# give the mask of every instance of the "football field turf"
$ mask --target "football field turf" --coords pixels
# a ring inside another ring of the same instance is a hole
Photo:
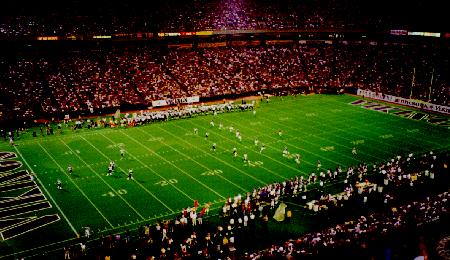
[[[63,127],[63,133],[50,136],[40,136],[33,138],[29,132],[16,141],[16,147],[10,147],[7,142],[0,142],[0,151],[15,152],[25,168],[34,175],[34,180],[52,207],[35,210],[27,210],[24,216],[21,212],[0,214],[0,229],[8,225],[6,220],[16,221],[23,217],[57,214],[60,219],[34,231],[25,233],[16,231],[17,235],[1,242],[0,259],[5,259],[21,253],[32,255],[43,251],[62,247],[61,241],[75,241],[74,236],[86,226],[91,226],[95,233],[123,232],[126,227],[134,228],[145,223],[153,223],[158,219],[170,219],[179,214],[183,208],[193,205],[194,200],[198,200],[200,206],[211,202],[211,213],[217,212],[227,198],[250,191],[257,187],[302,175],[308,176],[317,169],[317,160],[321,161],[322,169],[335,169],[338,164],[344,168],[363,162],[371,163],[385,161],[395,155],[443,150],[450,150],[449,128],[390,114],[351,104],[357,97],[345,95],[338,96],[313,95],[306,96],[274,98],[269,102],[257,102],[255,116],[251,111],[202,116],[123,129],[73,130]],[[7,197],[16,197],[24,194],[33,187],[18,185],[16,189],[11,189],[2,193],[0,203]],[[301,164],[297,165],[292,156],[282,156],[285,146],[291,154],[301,154]],[[117,166],[112,176],[106,176],[109,161],[115,161]],[[241,132],[242,142],[229,130],[230,125]],[[133,170],[133,180],[126,179],[129,168]],[[36,201],[21,204],[21,207],[36,206]],[[243,163],[242,154],[248,154],[249,163]],[[62,190],[57,189],[56,183],[58,179],[62,182]],[[232,149],[237,148],[238,156],[233,158]],[[73,166],[73,173],[69,174],[67,168],[69,164]],[[265,144],[266,149],[260,153],[260,144]],[[120,148],[125,150],[125,156],[121,159]],[[357,155],[351,154],[354,146],[357,150]],[[216,151],[212,150],[212,143],[216,143]],[[257,146],[254,142],[256,137],[260,141]],[[198,134],[194,134],[193,128],[198,128]],[[224,128],[219,129],[220,122]],[[205,138],[206,131],[210,136]]]

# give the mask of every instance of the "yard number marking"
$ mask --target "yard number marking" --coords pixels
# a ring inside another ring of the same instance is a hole
[[[210,170],[202,173],[201,175],[206,176],[213,176],[218,174],[222,174],[223,172],[223,171],[219,169],[217,170]]]
[[[365,140],[356,140],[354,141],[349,142],[354,145],[364,144]]]
[[[329,151],[334,151],[335,149],[335,147],[333,146],[324,146],[326,147],[321,147],[320,150],[328,152]]]
[[[169,179],[167,180],[163,180],[156,183],[155,184],[155,185],[166,186],[170,184],[174,184],[178,183],[178,180],[176,179]]]
[[[112,191],[110,191],[104,194],[101,195],[103,196],[114,197],[117,195]],[[116,192],[121,195],[123,195],[127,194],[127,190],[123,189],[118,189]]]
[[[248,161],[248,166],[253,167],[258,167],[264,164],[263,163],[262,161],[253,161],[255,162]]]

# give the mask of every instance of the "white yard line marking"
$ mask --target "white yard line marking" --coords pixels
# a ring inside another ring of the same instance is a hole
[[[138,181],[132,180],[136,183],[150,195],[163,205],[165,207],[173,213],[174,211],[156,196],[140,183]],[[103,156],[109,160],[111,159],[108,157],[96,147],[93,144],[83,137],[80,137],[84,140],[98,151]],[[103,136],[104,138],[108,140],[114,144],[114,142],[110,139],[104,135],[100,133],[99,135]],[[119,165],[118,167],[121,171],[125,172]],[[146,168],[144,167],[143,167],[141,168]]]
[[[264,154],[259,154],[275,162],[288,168],[290,168],[300,173],[307,174],[301,170],[293,167],[277,160]],[[219,135],[233,142],[238,144],[238,145],[243,147],[254,153],[257,153],[254,151],[254,148],[251,148],[235,140],[231,139],[220,133],[219,134]],[[261,168],[271,173],[271,174],[283,179],[284,180],[288,178],[285,176],[283,176],[267,168],[262,166],[258,166]],[[198,127],[201,128],[206,129],[202,126],[197,124],[192,123],[194,122],[189,122],[189,123]],[[177,127],[184,129],[184,128],[181,127],[177,125]],[[267,145],[266,145],[266,147],[271,147]],[[217,132],[218,131],[212,130],[213,131]]]
[[[234,169],[235,169],[240,172],[251,178],[260,183],[264,185],[266,185],[268,184],[259,179],[253,176],[248,174],[247,172],[243,171],[240,169],[232,165],[225,161],[224,161],[217,157],[211,155],[202,151],[205,155],[212,157],[221,162],[224,164],[225,164]],[[196,147],[197,150],[201,150],[200,149]],[[161,130],[162,128],[158,126]],[[177,127],[179,127],[178,125]],[[179,138],[178,136],[177,138]]]
[[[200,163],[193,158],[181,152],[174,148],[162,141],[161,141],[162,143],[178,153],[183,156],[194,162],[203,168],[207,170],[213,170],[202,164]],[[215,175],[223,179],[243,191],[248,191],[237,184],[231,181],[219,174]],[[178,139],[186,143],[192,147],[197,148],[184,140],[180,138]],[[144,131],[141,132],[148,134],[148,135],[152,135]],[[176,137],[175,135],[174,137]]]
[[[217,192],[188,173],[182,169],[177,166],[173,163],[169,161],[164,157],[161,156],[157,154],[152,150],[145,146],[134,138],[130,136],[123,131],[121,131],[122,134],[127,136],[130,139],[134,141],[144,148],[148,151],[152,153],[157,155],[158,157],[167,162],[175,168],[198,183],[215,194],[223,199],[225,199],[225,197]],[[139,128],[137,128],[137,129],[143,131]]]
[[[66,172],[54,158],[47,150],[46,148],[42,146],[38,141],[37,143],[44,151],[55,164],[60,169],[62,173],[66,175],[67,177],[72,183],[80,192],[91,204],[98,212],[111,227],[113,227],[113,225],[111,223],[104,215],[99,209],[89,198],[79,186],[68,176]]]
[[[310,134],[311,136],[327,141],[328,143],[332,143],[339,146],[347,148],[350,151],[352,148],[341,144],[319,136],[314,134]],[[298,131],[298,128],[294,128],[290,126],[279,123],[274,120],[269,123],[274,123],[279,125],[293,130],[296,132]],[[343,153],[339,153],[340,156],[345,157],[352,160],[357,160],[353,157],[351,157]],[[306,143],[308,143],[314,146],[317,146],[317,144],[308,141],[307,138],[305,138],[301,140],[305,142]],[[359,153],[364,154],[365,154],[369,156],[378,160],[383,160],[379,157],[378,157],[362,152]],[[350,141],[350,139],[348,139],[344,138],[339,135],[331,133],[335,136],[337,136],[343,139]],[[325,159],[332,162],[336,162],[329,159]],[[314,127],[314,128],[319,130],[319,129]],[[330,133],[328,130],[327,133]],[[287,136],[290,134],[286,134]],[[309,152],[313,154],[315,153]],[[303,124],[302,127],[304,126]],[[331,126],[326,126],[329,127]]]
[[[100,180],[107,186],[120,198],[124,201],[124,203],[128,205],[140,218],[144,219],[144,218],[125,198],[119,193],[107,182],[102,178],[100,174],[99,174],[80,157],[81,156],[76,153],[74,153],[84,164],[88,165],[88,168],[99,177]],[[60,140],[69,150],[73,151],[64,141]]]

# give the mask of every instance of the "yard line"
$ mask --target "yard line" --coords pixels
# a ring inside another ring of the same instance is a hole
[[[348,139],[338,134],[335,132],[342,131],[341,129],[332,127],[332,126],[327,125],[316,122],[314,123],[318,124],[335,129],[337,130],[335,131],[327,131],[327,133],[329,133],[342,139],[344,139],[348,141],[353,141],[350,139]],[[314,134],[310,134],[313,136],[327,141],[346,148],[351,149],[351,147],[332,141],[326,138],[324,138]],[[383,160],[382,158],[363,152],[360,153],[365,154],[369,156],[378,160]],[[313,129],[318,129],[320,128],[309,125],[306,125],[307,127],[310,127],[310,129],[315,128]],[[276,122],[275,120],[273,121],[269,121],[272,123],[276,123],[280,125],[282,125],[283,124]],[[274,109],[280,113],[284,112],[282,110]],[[348,158],[353,158],[343,154],[342,155],[342,156],[346,156]],[[305,125],[300,125],[300,124],[297,123],[297,125],[304,127]],[[296,130],[294,131],[298,130],[291,127],[287,126],[290,128]],[[347,126],[345,127],[349,128],[351,127]],[[305,142],[311,143],[309,142],[305,140]],[[359,128],[354,128],[357,129],[361,129]]]
[[[351,147],[341,144],[331,141],[328,139],[312,134],[311,135],[327,141],[346,148],[351,149]],[[323,126],[329,127],[338,130],[334,132],[340,131],[346,133],[346,132],[341,129],[330,126],[329,125],[320,123],[315,121],[315,123],[319,124]],[[331,134],[345,140],[351,141],[351,140],[341,136],[333,133],[332,131]],[[381,160],[383,159],[366,153],[363,153],[370,156],[376,159]],[[273,109],[279,112],[277,113],[283,113],[287,115],[291,115],[290,114],[284,113],[284,111],[277,109]],[[282,124],[275,121],[270,121],[272,123],[274,123],[284,126],[286,126]],[[344,156],[348,158],[353,158],[343,154],[341,155]],[[298,130],[294,128],[287,126],[287,127],[295,130],[296,131]],[[314,129],[318,129],[321,130],[317,127],[313,127]],[[351,128],[348,126],[346,126],[346,128]],[[306,125],[300,125],[303,127]],[[308,124],[307,126],[311,128]],[[360,128],[356,128],[354,129],[358,129]],[[298,122],[297,125],[299,125]],[[305,142],[307,142],[306,139]]]
[[[163,205],[165,207],[173,213],[174,211],[151,192],[140,183],[137,181],[133,179],[133,181],[137,184],[143,189],[150,195]],[[95,146],[90,142],[82,136],[79,136],[96,150],[104,157],[110,161],[112,160],[102,152]],[[108,138],[104,135],[100,133],[99,135],[103,136],[106,139],[115,144],[112,140]],[[127,175],[126,174],[126,173],[119,165],[118,168]]]
[[[382,140],[378,140],[370,137],[368,136],[364,136],[357,133],[351,133],[354,135],[359,136],[359,137],[368,139],[373,141],[382,143],[386,145],[394,148],[398,148],[398,146],[391,145],[390,143],[384,142]],[[353,129],[357,129],[360,131],[364,131],[372,134],[375,132],[371,131],[368,131],[361,127],[354,127],[346,125],[345,125],[342,123],[339,124],[343,125],[347,128]],[[319,124],[324,126],[329,127],[338,131],[341,132],[348,133],[343,130],[339,128],[330,126],[317,122]],[[333,134],[334,136],[338,136],[339,138],[351,141],[350,139],[343,137],[339,135]],[[376,149],[376,150],[384,152],[384,151],[379,149],[375,147],[372,148]],[[407,144],[411,144],[417,147],[420,147],[412,143],[409,143]],[[283,113],[283,111],[275,109],[281,113]],[[339,123],[339,120],[336,121]]]
[[[91,204],[98,212],[111,227],[113,227],[113,225],[111,223],[103,214],[88,197],[80,187],[68,176],[66,172],[54,158],[47,150],[46,148],[42,146],[38,141],[37,143],[44,151],[49,157],[58,167],[67,177],[72,183],[82,194]]]
[[[178,153],[183,156],[194,162],[203,168],[207,170],[211,170],[211,169],[204,165],[200,163],[191,157],[179,151],[171,146],[167,144],[163,141],[159,141],[162,143]],[[237,184],[231,181],[224,177],[220,174],[215,175],[218,176],[231,184],[245,192],[248,191]],[[194,146],[182,139],[179,139],[182,141],[186,143],[192,147],[197,148]],[[152,137],[154,136],[140,129],[138,129],[142,132]]]
[[[290,168],[300,173],[306,174],[307,177],[308,175],[308,174],[297,168],[295,168],[291,166],[277,160],[273,158],[261,153],[260,155],[261,155],[275,162],[288,168]],[[241,146],[244,147],[249,150],[254,152],[251,148],[235,140],[229,138],[224,135],[219,133],[220,136],[224,137],[224,138],[236,143]],[[269,172],[278,177],[282,178],[283,180],[288,178],[285,176],[283,176],[269,169],[262,166],[258,166],[261,168]],[[194,124],[191,120],[190,122],[191,124],[199,127],[205,129],[205,127],[201,126],[202,125]],[[184,129],[186,128],[183,128],[177,125],[177,127]],[[267,145],[267,147],[272,147],[268,145]],[[217,131],[213,130],[214,131],[216,132]]]
[[[168,185],[170,185],[174,188],[179,192],[189,199],[193,201],[195,200],[183,191],[170,182],[163,176],[158,173],[140,160],[135,156],[129,153],[131,157],[132,157],[141,164],[163,180],[167,181]],[[131,139],[137,143],[141,145],[143,145],[137,141],[129,136],[127,134],[127,137]],[[151,151],[153,154],[157,154],[155,152]],[[120,131],[122,131],[121,129]]]
[[[440,144],[427,139],[419,139],[412,136],[411,137],[411,138],[416,140],[425,141],[425,142],[440,146]],[[352,113],[364,114],[368,113],[364,111],[368,111],[377,112],[369,109],[364,110],[358,111],[360,110],[354,110],[356,111],[351,110]],[[404,131],[407,130],[406,128],[398,126],[397,124],[394,124],[396,128],[398,128],[404,130]],[[372,113],[375,115],[384,115],[379,112],[378,113]],[[385,117],[390,119],[388,120],[392,122],[396,121],[388,117]],[[377,128],[380,128],[380,126],[376,125],[371,125]],[[343,104],[336,101],[332,101],[339,104]],[[349,107],[353,108],[356,106],[351,106]],[[388,114],[386,115],[391,115],[392,117],[392,114]],[[387,123],[383,124],[385,125],[389,124]],[[413,145],[415,145],[412,143],[408,143]],[[405,119],[409,119],[407,118],[402,118]],[[398,117],[396,118],[400,118],[402,117]],[[354,128],[356,127],[351,127]],[[372,131],[367,131],[370,132]],[[431,123],[430,125],[432,125]],[[417,147],[419,147],[418,145]]]
[[[45,186],[36,175],[36,179],[49,197],[52,201],[56,207],[62,215],[76,236],[77,232],[78,233],[76,229],[75,229],[73,225],[69,220],[65,214],[54,199],[46,188]],[[33,170],[25,158],[21,153],[17,147],[18,146],[13,146],[16,151],[20,156],[24,162],[31,171],[33,174],[34,172]]]
[[[368,109],[360,111],[356,110],[355,111],[352,109],[351,112],[354,113],[365,115],[370,111],[377,112],[372,110]],[[425,142],[440,146],[441,145],[437,143],[430,140],[424,139],[419,139],[412,136],[409,136],[413,139],[421,141],[425,141]],[[360,128],[356,127],[346,126],[352,129],[359,129],[367,132],[374,133],[374,132],[365,130],[365,128]],[[373,127],[377,128],[381,128],[382,127],[374,124],[369,124]],[[377,116],[380,115],[380,116],[384,115],[379,112],[375,113],[372,114]],[[407,129],[396,125],[394,126],[405,131]],[[421,148],[421,147],[409,142],[408,144],[414,145],[415,146]],[[332,101],[341,105],[343,104],[339,102],[331,100]],[[389,119],[390,122],[394,122],[396,120],[393,120]],[[387,143],[384,143],[390,145],[388,146],[396,147]],[[342,124],[340,120],[336,121],[341,124]],[[340,131],[342,131],[340,129],[336,128],[334,128]],[[354,107],[354,106],[350,106],[350,108],[355,108]],[[390,128],[393,126],[389,125],[388,127]],[[376,130],[375,133],[380,133]],[[387,126],[388,123],[383,124]],[[391,115],[392,117],[392,114],[388,114]],[[402,131],[397,131],[400,132]]]
[[[390,119],[387,121],[393,122],[397,121],[394,119],[398,118],[401,118],[406,120],[407,121],[417,122],[420,120],[415,120],[411,118],[405,117],[400,117],[396,116],[391,113],[385,113],[385,115],[388,115],[392,117],[385,117]],[[424,139],[424,140],[416,138],[418,140],[419,140],[434,144],[435,145],[440,145],[439,143],[432,141],[428,139]],[[378,114],[374,113],[374,114],[382,116],[383,114],[378,111],[375,111],[368,109],[365,110],[368,111],[378,112]],[[436,127],[435,129],[443,129],[439,127],[441,126],[436,126],[427,122],[425,122],[431,126]],[[364,110],[360,110],[362,111],[355,111],[355,113],[361,114],[365,114]],[[405,130],[409,130],[407,128],[401,127],[396,125],[396,127],[405,131]],[[412,110],[416,112],[421,112],[411,108],[411,109],[408,110]],[[337,103],[339,103],[336,101],[332,101]],[[353,107],[358,107],[356,106],[350,106]],[[386,125],[390,123],[388,122],[387,122]],[[431,114],[433,113],[428,113]]]
[[[244,171],[230,164],[225,161],[224,161],[217,157],[211,155],[207,153],[205,153],[205,154],[210,156],[223,163],[224,164],[228,165],[229,167],[233,168],[242,173],[253,179],[258,182],[264,185],[266,185],[268,184],[259,179],[251,175],[250,175]],[[194,147],[198,150],[202,150],[200,148]],[[175,136],[176,138],[180,139],[179,137]],[[163,130],[159,125],[158,127]]]
[[[0,260],[1,259],[13,256],[21,255],[24,253],[37,250],[43,248],[63,243],[66,243],[70,241],[77,240],[77,238],[71,238],[64,240],[55,242],[29,249],[12,253],[7,255],[4,255],[0,256]],[[160,219],[160,216],[156,216],[158,217],[154,217],[144,220],[140,221],[127,225],[115,227],[101,231],[101,233],[105,234],[110,233],[112,231],[120,229],[123,230],[123,228],[132,225],[136,225],[147,222],[157,219]],[[61,248],[58,248],[46,251],[45,252],[63,251],[64,247],[59,247]],[[24,256],[27,258],[32,257],[39,255],[42,255],[42,253],[37,253],[33,254]],[[99,240],[97,239],[99,238],[92,238],[92,239],[85,241],[88,243]],[[216,207],[210,208],[210,211],[214,211],[220,208],[222,208],[222,206],[218,207]],[[205,217],[207,218],[215,216],[219,214],[212,214],[208,216]],[[176,212],[166,215],[163,217],[167,217],[177,213]],[[139,229],[139,227],[135,227],[137,228],[133,228],[129,231],[134,231]],[[74,244],[69,244],[72,246],[78,245],[78,243]],[[218,203],[213,203],[210,205],[214,205]],[[181,213],[182,209],[178,211]]]
[[[102,178],[100,174],[99,174],[88,164],[76,153],[74,151],[74,153],[83,163],[87,165],[90,170],[98,176],[103,183],[107,186],[117,195],[136,213],[141,219],[145,219],[127,200],[123,198],[123,196],[119,193],[108,183]],[[71,148],[62,140],[60,140],[67,148],[73,152],[72,148]]]
[[[353,148],[344,145],[319,136],[314,134],[312,134],[310,135],[319,138],[328,142],[333,143],[339,146],[345,147],[346,148],[351,149]],[[290,126],[279,123],[278,123],[275,119],[270,121],[271,124],[275,123],[276,124],[292,129],[295,131],[297,131],[297,129]],[[382,158],[375,156],[362,152],[360,153],[365,154],[369,156],[378,160],[383,160]],[[340,156],[346,157],[352,160],[355,160],[355,158],[345,155],[347,154],[341,153],[340,152]],[[350,141],[350,139],[347,139],[336,134],[330,132],[326,132],[339,137],[342,139],[345,139]],[[306,137],[305,139],[302,139],[304,142],[315,145],[314,143],[307,141]],[[325,124],[321,124],[328,127],[332,128],[334,128]],[[314,129],[319,129],[315,127],[314,127]],[[277,110],[277,111],[281,112],[278,110]]]
[[[130,139],[134,141],[143,147],[148,151],[156,155],[163,160],[167,162],[174,167],[184,174],[186,175],[201,185],[215,194],[223,199],[225,199],[226,198],[205,184],[200,181],[196,178],[191,175],[182,169],[177,166],[173,163],[169,161],[164,157],[158,154],[152,150],[145,146],[141,143],[131,136],[130,136],[123,131],[119,131],[124,135],[125,135]],[[143,131],[139,128],[136,129]]]
[[[90,130],[85,130],[84,132],[80,133],[75,133],[72,131],[71,135],[67,136],[61,136],[60,134],[56,134],[48,136],[42,137],[38,135],[36,138],[27,140],[18,140],[17,143],[30,145],[28,144],[35,144],[39,142],[43,143],[47,142],[58,141],[57,138],[62,139],[64,140],[77,138],[75,137],[82,135],[84,136],[95,135],[97,130],[103,131],[107,133],[113,132],[116,130],[110,129],[98,129],[96,130],[92,129]]]
[[[287,143],[288,145],[296,148],[306,152],[310,154],[314,155],[319,158],[321,158],[330,162],[332,162],[338,165],[342,165],[342,164],[335,161],[319,155],[312,152],[299,147],[290,143]],[[241,128],[246,128],[252,130],[250,131],[256,132],[253,129],[246,126],[242,124],[239,124],[239,126],[244,126]],[[266,136],[272,139],[277,140],[277,139],[271,136],[266,134],[261,134],[264,136]],[[281,140],[281,143],[286,144],[285,140]],[[224,120],[230,122],[229,120],[225,119],[222,116],[222,120]],[[305,161],[307,163],[313,166],[315,166],[309,162]],[[267,145],[267,147],[271,147],[269,146]],[[273,149],[275,149],[274,147]]]

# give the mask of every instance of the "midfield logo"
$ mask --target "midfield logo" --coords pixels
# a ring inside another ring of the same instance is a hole
[[[45,226],[59,220],[61,218],[56,214],[38,216],[37,212],[47,209],[52,207],[41,190],[36,183],[31,175],[25,170],[19,170],[22,166],[22,162],[15,160],[10,160],[17,158],[16,154],[12,152],[0,152],[0,236],[2,240],[7,240]]]

